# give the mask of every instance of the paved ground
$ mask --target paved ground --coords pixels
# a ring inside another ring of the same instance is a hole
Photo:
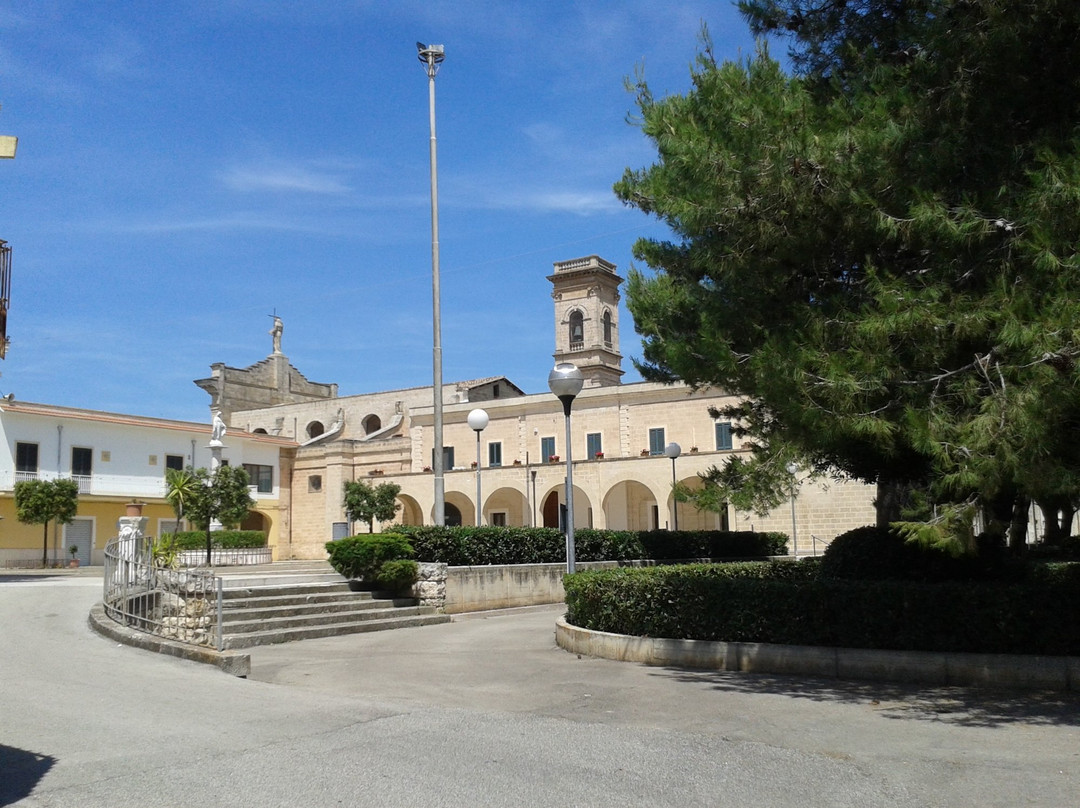
[[[411,806],[1044,806],[1064,808],[1080,804],[1080,700],[1074,695],[991,694],[953,689],[920,689],[644,667],[569,655],[553,645],[554,609],[470,619],[445,625],[253,649],[251,679],[238,680],[208,667],[138,651],[103,640],[86,629],[86,611],[100,596],[99,578],[66,574],[54,577],[0,576],[0,805],[51,806]]]

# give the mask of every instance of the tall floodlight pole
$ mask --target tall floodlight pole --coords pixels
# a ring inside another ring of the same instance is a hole
[[[559,362],[549,374],[548,381],[549,389],[563,403],[565,428],[566,470],[566,534],[567,572],[571,574],[575,572],[575,551],[572,454],[571,447],[571,410],[574,399],[582,390],[584,379],[582,372],[573,363]]]
[[[433,514],[434,524],[442,526],[445,522],[445,494],[443,428],[441,319],[439,257],[437,162],[435,100],[435,77],[445,57],[444,45],[426,45],[417,41],[418,59],[424,63],[429,82],[430,163],[432,254],[433,335],[433,394],[434,414],[433,439],[434,505]]]

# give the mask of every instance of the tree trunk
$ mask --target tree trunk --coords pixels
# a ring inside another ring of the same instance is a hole
[[[1009,528],[1009,547],[1011,551],[1018,554],[1024,552],[1026,548],[1026,538],[1031,499],[1024,495],[1017,495],[1014,501]]]
[[[888,529],[890,523],[901,520],[901,509],[906,488],[904,484],[899,481],[879,478],[877,485],[877,495],[874,501],[876,512],[876,523],[878,528]]]
[[[43,551],[42,566],[43,568],[48,566],[48,559],[47,555],[48,549],[48,521],[43,523]]]

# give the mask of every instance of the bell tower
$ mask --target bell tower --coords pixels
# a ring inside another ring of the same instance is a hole
[[[587,257],[554,263],[554,273],[547,278],[553,285],[555,324],[555,361],[574,363],[584,375],[586,388],[618,385],[624,372],[621,368],[622,357],[619,350],[618,319],[619,286],[623,279],[615,273],[616,266],[593,254]]]

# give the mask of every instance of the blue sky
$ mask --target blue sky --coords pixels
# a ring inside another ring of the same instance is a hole
[[[444,43],[447,58],[436,80],[444,369],[445,382],[503,374],[529,393],[545,391],[554,341],[549,276],[553,262],[597,253],[627,272],[636,238],[665,235],[661,224],[618,203],[610,188],[626,169],[650,165],[656,152],[629,121],[635,107],[624,81],[640,68],[657,96],[686,92],[703,21],[721,58],[744,58],[754,47],[744,22],[728,2],[535,2],[371,0],[192,0],[131,2],[31,0],[0,3],[0,133],[19,136],[18,157],[0,162],[0,236],[14,248],[13,290],[8,325],[11,347],[0,367],[0,392],[25,400],[180,419],[209,420],[209,397],[193,384],[216,361],[243,368],[270,353],[271,312],[284,318],[283,352],[312,381],[338,383],[344,395],[432,383],[428,85],[414,42]],[[640,341],[624,306],[620,326],[627,382],[637,379],[628,357],[640,355]]]

